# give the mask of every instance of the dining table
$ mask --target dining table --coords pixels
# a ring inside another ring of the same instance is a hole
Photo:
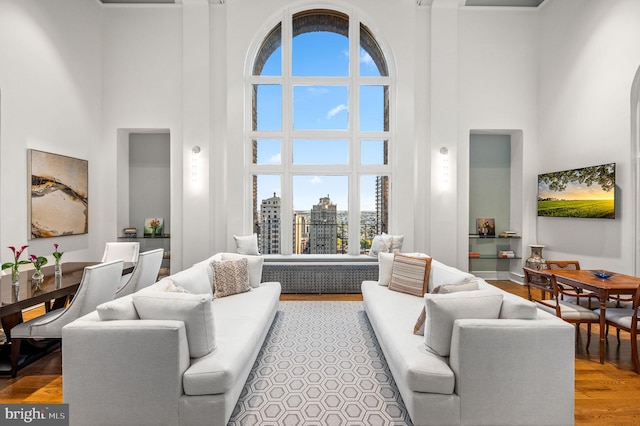
[[[45,266],[41,269],[45,277],[39,280],[32,277],[34,270],[27,270],[19,272],[19,279],[18,283],[12,283],[11,274],[0,276],[0,320],[6,339],[0,346],[0,374],[6,374],[11,372],[10,365],[10,360],[7,360],[11,338],[11,329],[16,325],[22,322],[22,310],[44,304],[46,311],[63,307],[68,297],[76,293],[82,281],[85,267],[92,266],[101,262],[62,262],[62,275],[55,276],[55,266]],[[22,364],[27,364],[47,353],[52,346],[48,346],[43,352],[43,345],[34,348]],[[124,262],[123,275],[133,272],[135,264],[131,262]]]
[[[604,365],[605,355],[606,331],[606,304],[611,296],[622,295],[633,295],[640,285],[640,277],[602,270],[567,270],[556,269],[548,271],[556,277],[557,282],[592,292],[598,297],[600,313],[600,332],[599,347],[600,363]]]

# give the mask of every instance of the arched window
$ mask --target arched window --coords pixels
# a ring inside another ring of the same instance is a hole
[[[389,213],[389,192],[392,173],[389,156],[391,143],[389,98],[392,87],[386,60],[380,45],[367,26],[356,18],[335,10],[313,9],[292,14],[272,28],[264,38],[254,59],[248,81],[250,100],[247,140],[250,163],[247,177],[253,183],[253,229],[258,234],[261,253],[357,254],[366,252],[374,235],[388,231]]]

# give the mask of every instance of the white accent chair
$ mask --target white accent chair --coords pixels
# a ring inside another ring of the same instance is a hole
[[[10,334],[12,350],[12,367],[11,372],[12,378],[16,376],[21,343],[22,339],[62,339],[62,328],[76,319],[93,311],[100,304],[114,299],[116,289],[120,281],[123,269],[123,260],[117,260],[112,262],[102,263],[85,268],[81,282],[71,302],[67,307],[50,311],[43,315],[17,325],[10,330]]]
[[[105,248],[101,262],[109,262],[115,260],[122,260],[125,262],[130,262],[135,263],[138,261],[140,246],[140,242],[106,242]],[[132,278],[132,273],[122,275],[118,288],[122,287]]]
[[[158,275],[161,265],[163,259],[164,249],[161,248],[153,250],[147,251],[139,254],[137,263],[128,282],[126,283],[116,291],[115,297],[119,298],[138,291],[153,284],[157,281]]]

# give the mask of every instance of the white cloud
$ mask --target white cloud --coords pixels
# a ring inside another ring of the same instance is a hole
[[[340,104],[332,109],[328,112],[326,118],[329,119],[333,118],[336,115],[340,112],[344,110],[347,110],[347,106],[343,104]]]
[[[314,176],[313,178],[309,180],[309,183],[313,185],[317,184],[322,183],[322,181],[318,176]]]
[[[279,153],[274,155],[269,158],[267,163],[270,164],[280,164],[281,162],[281,154]]]
[[[313,95],[321,95],[329,93],[329,91],[328,89],[324,87],[319,87],[311,86],[307,88],[307,92]]]
[[[374,64],[372,57],[369,54],[369,53],[364,50],[361,50],[360,56],[360,60],[362,64],[365,64],[369,66],[375,65]]]

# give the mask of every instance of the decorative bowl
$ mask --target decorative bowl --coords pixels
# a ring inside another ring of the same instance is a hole
[[[607,279],[611,277],[612,275],[612,274],[606,271],[594,271],[593,274],[595,277],[603,279]]]

